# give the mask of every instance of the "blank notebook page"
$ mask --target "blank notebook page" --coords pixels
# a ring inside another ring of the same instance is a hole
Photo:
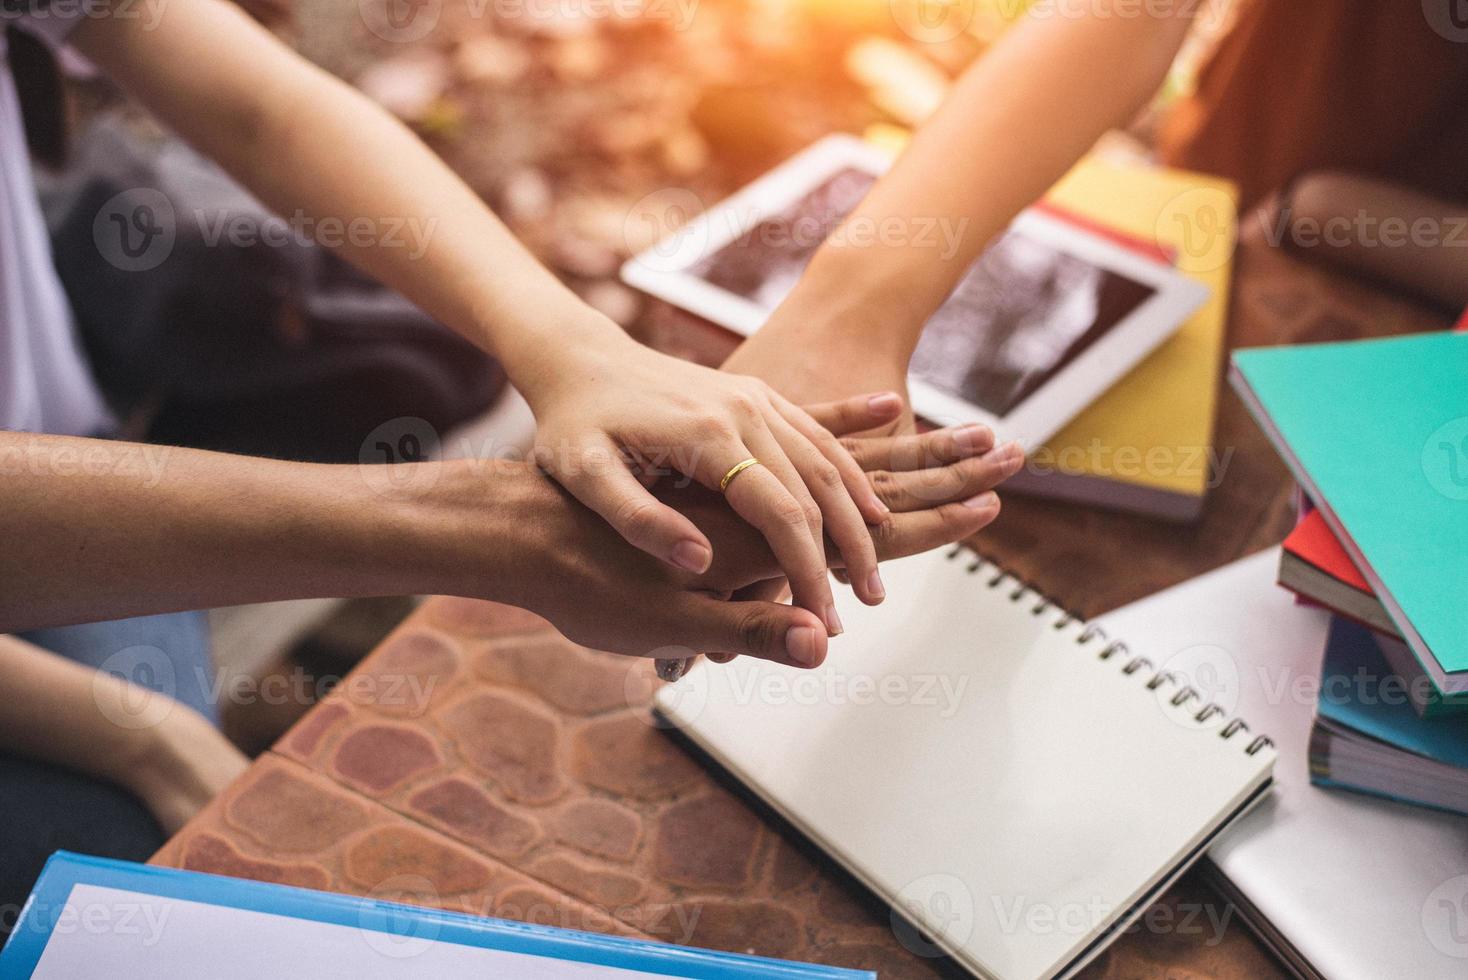
[[[1219,712],[1200,723],[1198,697],[1173,705],[1182,688],[1168,680],[1149,690],[1157,671],[1134,657],[967,551],[927,554],[883,565],[889,596],[882,606],[866,608],[841,587],[837,604],[847,632],[833,641],[826,666],[801,672],[744,657],[725,667],[704,663],[659,694],[659,712],[976,974],[1007,979],[1057,976],[1089,959],[1094,942],[1185,861],[1269,779],[1274,751]]]

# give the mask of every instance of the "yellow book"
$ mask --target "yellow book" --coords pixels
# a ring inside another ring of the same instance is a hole
[[[1050,204],[1140,240],[1170,250],[1177,269],[1209,287],[1210,299],[1179,331],[1061,431],[1032,453],[1030,465],[1007,485],[1014,490],[1184,521],[1198,518],[1206,493],[1228,460],[1218,459],[1211,440],[1220,382],[1233,253],[1237,235],[1237,193],[1231,182],[1199,174],[1088,158],[1063,179],[1046,198]]]

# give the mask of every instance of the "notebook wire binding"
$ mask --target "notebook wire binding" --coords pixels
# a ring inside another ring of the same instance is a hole
[[[1177,708],[1202,697],[1192,686],[1180,683],[1176,674],[1156,668],[1147,658],[1133,655],[1125,642],[1110,639],[1104,628],[1064,608],[1043,594],[1031,584],[1005,569],[992,559],[965,545],[957,545],[946,553],[947,560],[955,561],[968,554],[964,570],[969,575],[983,575],[986,587],[992,590],[1009,588],[1009,601],[1018,604],[1033,600],[1030,613],[1038,617],[1054,612],[1053,628],[1059,632],[1079,622],[1083,626],[1075,641],[1079,647],[1088,648],[1099,640],[1105,644],[1096,652],[1099,660],[1108,661],[1117,658],[1124,676],[1133,676],[1141,672],[1151,672],[1143,687],[1155,693],[1170,685],[1178,688],[1169,700]],[[1218,736],[1225,740],[1231,740],[1241,733],[1248,734],[1251,728],[1241,718],[1232,717],[1219,727]],[[1207,701],[1192,716],[1201,727],[1228,712],[1215,703]],[[1243,750],[1251,756],[1275,744],[1267,735],[1256,735]]]

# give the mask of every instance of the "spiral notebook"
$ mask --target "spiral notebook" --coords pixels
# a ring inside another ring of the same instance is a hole
[[[978,977],[1017,980],[1068,976],[1094,957],[1269,788],[1275,754],[1271,742],[1114,638],[1060,609],[991,563],[962,548],[883,564],[889,598],[870,609],[840,590],[839,612],[847,628],[821,669],[803,672],[746,658],[724,666],[700,664],[682,681],[658,692],[659,714],[892,906],[900,938],[919,954],[947,953]]]

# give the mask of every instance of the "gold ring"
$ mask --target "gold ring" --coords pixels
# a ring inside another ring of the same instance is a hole
[[[736,464],[728,470],[721,480],[719,488],[721,493],[726,492],[727,488],[734,479],[745,470],[753,466],[760,465],[760,461],[754,457],[750,457]]]

